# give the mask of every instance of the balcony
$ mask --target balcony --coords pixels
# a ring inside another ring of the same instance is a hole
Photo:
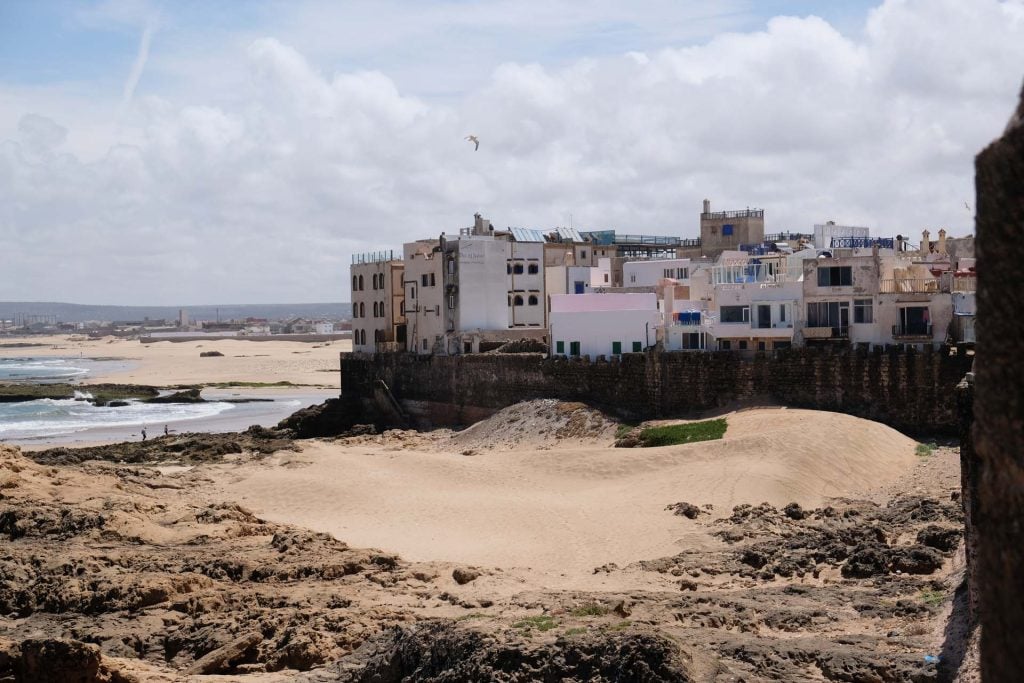
[[[838,327],[805,327],[803,330],[803,335],[805,339],[849,339],[849,326],[840,326]]]
[[[952,292],[975,292],[977,287],[977,279],[976,275],[967,275],[965,276],[954,276],[952,283]]]
[[[901,323],[892,326],[892,336],[894,340],[932,340],[932,323],[919,322],[921,323]]]
[[[880,279],[879,284],[881,293],[936,293],[940,291],[939,280],[932,278],[921,278],[917,279],[901,278],[894,279]]]

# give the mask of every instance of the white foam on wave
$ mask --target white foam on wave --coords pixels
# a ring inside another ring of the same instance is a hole
[[[36,401],[13,404],[0,404],[0,437],[11,439],[26,439],[66,435],[97,428],[137,427],[210,418],[235,408],[234,404],[222,402],[183,404],[149,404],[130,400],[126,406],[98,407],[83,401],[71,399],[56,400],[41,399]]]

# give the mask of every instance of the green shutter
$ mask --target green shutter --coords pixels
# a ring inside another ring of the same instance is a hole
[[[642,343],[638,341],[634,341],[632,344],[632,350],[635,354],[636,353],[642,352]]]
[[[622,352],[622,342],[618,341],[614,341],[612,344],[612,355],[620,355]]]
[[[570,355],[576,356],[580,356],[580,342],[576,341],[572,341],[574,342],[570,342]]]
[[[560,354],[564,354],[564,341],[561,341],[561,340],[556,342],[556,353]]]

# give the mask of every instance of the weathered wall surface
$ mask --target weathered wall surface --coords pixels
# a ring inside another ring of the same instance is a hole
[[[905,432],[921,434],[958,433],[955,387],[970,367],[970,357],[937,352],[794,349],[748,360],[729,353],[664,353],[626,354],[620,359],[589,361],[582,359],[550,359],[531,354],[470,355],[445,357],[402,354],[341,354],[342,397],[355,403],[373,396],[378,379],[384,381],[409,414],[423,425],[467,424],[501,408],[523,400],[545,398],[582,401],[627,419],[637,420],[690,415],[728,405],[736,401],[753,401],[844,412],[881,421]]]
[[[986,683],[1022,680],[1024,644],[1024,314],[1024,282],[1019,271],[1024,259],[1024,92],[1016,113],[1003,137],[984,150],[976,159],[976,236],[978,280],[976,333],[979,351],[975,371],[974,420],[972,432],[974,456],[965,490],[976,492],[968,534],[976,549],[975,588],[979,601],[982,676]]]

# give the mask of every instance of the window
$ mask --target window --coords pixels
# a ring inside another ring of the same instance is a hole
[[[359,305],[360,310],[360,314],[359,317],[364,318],[366,317],[365,312],[365,304],[366,303],[362,302]]]
[[[818,286],[852,286],[852,266],[844,266],[818,267]]]
[[[748,346],[747,340],[739,340],[738,344],[739,348],[739,350],[747,350]]]
[[[854,323],[873,323],[873,304],[872,299],[854,299]]]
[[[758,341],[757,343],[758,351],[766,351],[766,342],[764,341]]]
[[[358,280],[357,276],[353,275],[352,280],[352,290],[354,291],[358,291]]]
[[[603,277],[604,283],[608,283],[609,281],[609,275],[608,273],[604,273]]]
[[[773,344],[773,349],[777,350],[784,349],[789,349],[792,345],[790,341],[774,341]]]
[[[688,279],[688,268],[677,268],[677,279]]]
[[[663,277],[666,278],[673,278],[674,276],[674,269],[670,268],[668,268],[663,270]]]
[[[435,273],[430,273],[430,286],[435,286],[436,284],[436,278]]]
[[[538,304],[538,297],[535,295],[529,295],[528,300],[528,305],[533,306],[539,305]]]
[[[622,351],[622,341],[612,341],[612,355],[621,355]]]
[[[425,287],[428,286],[428,274],[425,273],[421,275],[421,286]]]
[[[637,353],[642,352],[643,349],[641,341],[633,341],[632,344],[632,352]]]
[[[539,274],[539,265],[535,263],[529,263],[528,266],[528,274]]]
[[[428,341],[425,337],[422,340],[422,350],[427,352],[428,348]]]
[[[930,335],[931,331],[930,315],[928,307],[922,307],[915,306],[899,308],[899,324],[895,328],[894,333],[904,335],[913,335],[917,336]]]
[[[635,283],[636,281],[636,277],[635,273],[631,273],[630,276],[630,281],[631,283]]]
[[[364,288],[364,282],[363,275],[359,275],[358,278],[358,288],[361,292]]]
[[[521,295],[515,295],[513,301],[513,305],[516,306],[523,306],[524,303],[523,298]]]
[[[450,257],[448,258],[447,265],[449,274],[454,274],[455,270],[455,259]]]
[[[720,322],[725,323],[740,323],[749,322],[749,306],[720,306]]]
[[[435,315],[440,315],[440,305],[438,304],[436,305],[435,306]]]
[[[373,302],[373,316],[374,318],[378,317],[378,306],[377,302]],[[374,284],[376,280],[374,276]]]
[[[507,306],[511,307],[512,306],[512,302],[511,295],[507,295]]]
[[[524,267],[522,263],[514,263],[512,269],[513,274],[523,274],[524,270]]]
[[[507,274],[512,274],[512,266],[510,262],[508,262],[506,268],[507,266]]]
[[[722,227],[722,235],[724,236],[733,235],[733,230],[734,226],[731,224],[724,224]]]
[[[849,323],[849,302],[809,302],[807,306],[807,327],[823,327],[846,328]]]
[[[720,340],[719,345],[721,350],[731,350],[731,340]]]
[[[560,354],[564,354],[564,350],[565,346],[564,341],[560,340],[556,342],[556,353]]]
[[[403,316],[406,314],[405,305],[405,301],[401,299],[400,304],[400,315]]]
[[[779,318],[780,322],[785,322],[787,319],[787,304],[779,304]]]
[[[580,345],[580,341],[571,341],[570,344],[570,355],[575,356],[579,356],[581,352]]]
[[[410,299],[416,299],[416,288],[414,284],[411,288],[410,293]]]
[[[586,250],[581,250],[580,255],[581,260],[585,260],[587,258],[587,254]]]

